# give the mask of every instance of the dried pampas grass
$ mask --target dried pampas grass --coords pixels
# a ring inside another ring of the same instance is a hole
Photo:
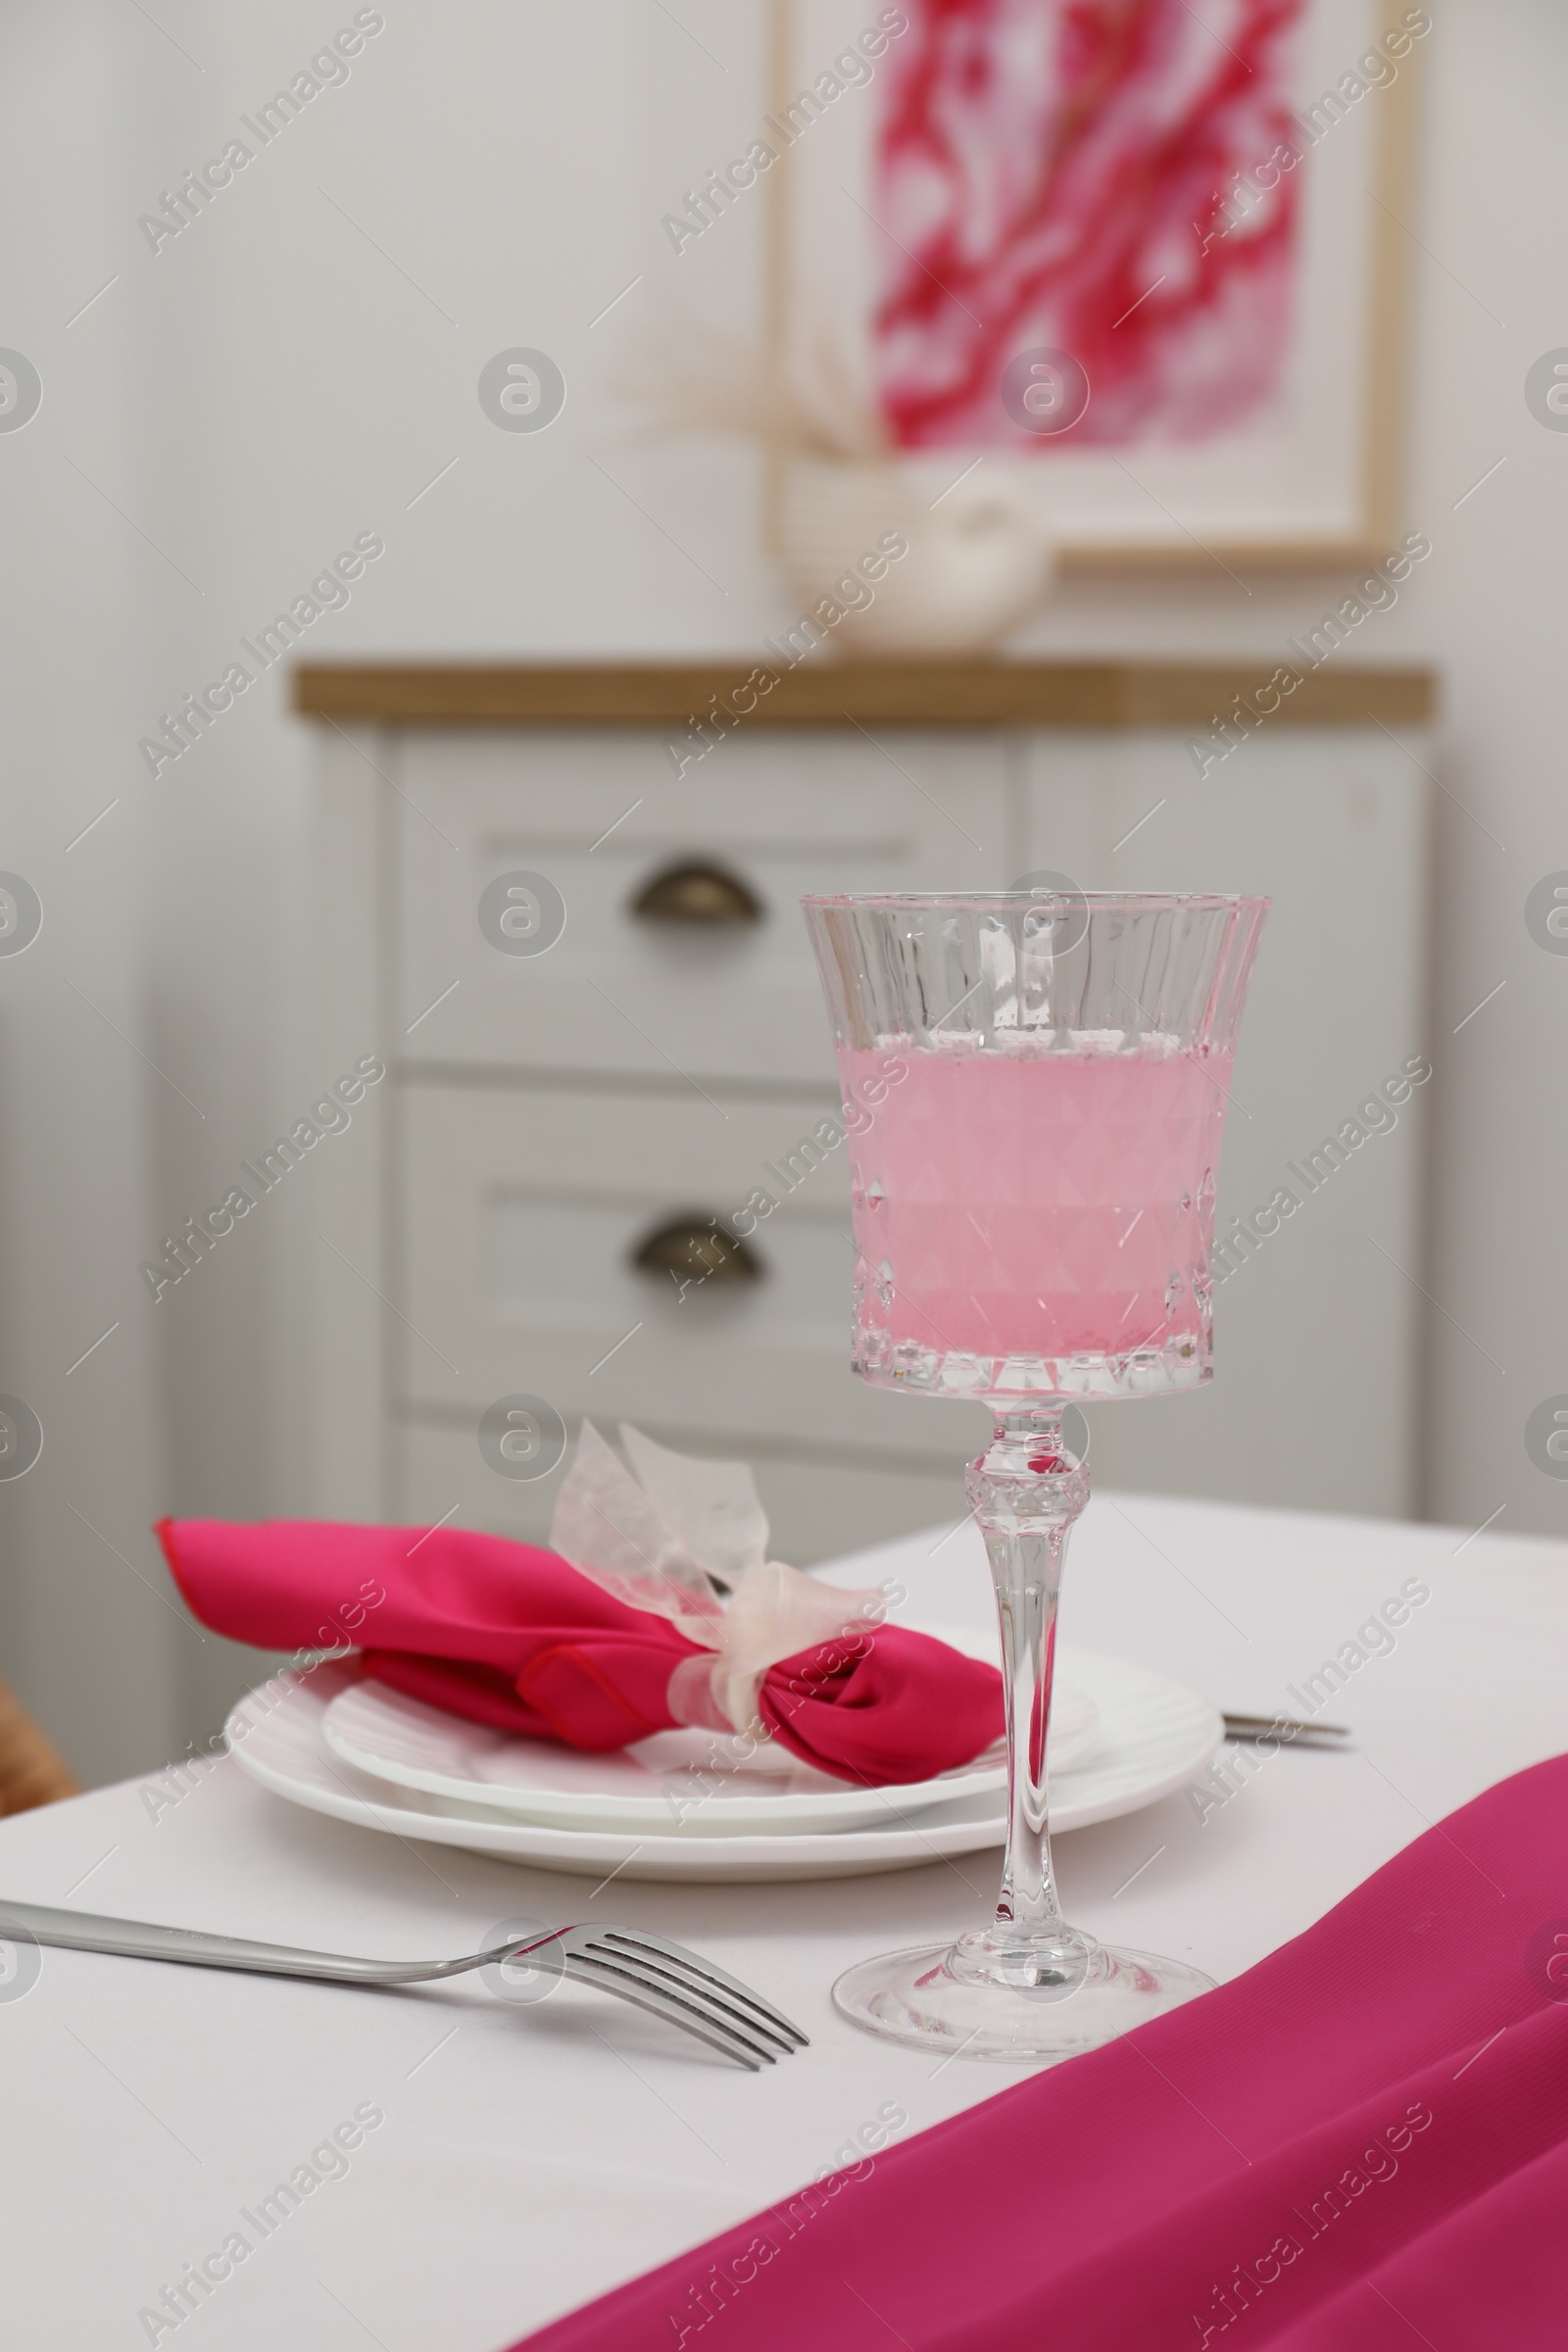
[[[723,433],[756,441],[785,456],[872,465],[887,463],[892,452],[883,422],[854,382],[843,356],[826,333],[813,338],[806,355],[794,365],[707,323],[689,319],[669,319],[638,345],[634,366],[629,360],[612,371],[610,388],[617,399],[641,415],[629,437],[644,442],[702,432]]]

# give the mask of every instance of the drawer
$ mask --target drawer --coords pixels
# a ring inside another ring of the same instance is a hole
[[[647,1433],[682,1451],[751,1458],[770,1529],[770,1547],[775,1556],[802,1567],[929,1527],[935,1545],[965,1512],[960,1477],[799,1458],[768,1458],[660,1424]],[[555,1494],[564,1467],[533,1485],[497,1475],[481,1457],[473,1430],[410,1422],[393,1432],[394,1491],[388,1505],[392,1517],[407,1524],[431,1525],[458,1506],[450,1524],[541,1544],[548,1541]]]
[[[699,777],[677,778],[662,741],[643,734],[412,737],[395,753],[400,798],[392,802],[398,886],[391,959],[399,1051],[418,1063],[466,1062],[700,1077],[831,1079],[830,1036],[798,902],[806,891],[1001,886],[1016,871],[1006,775],[1022,755],[997,736],[913,735],[891,729],[876,742],[849,731],[725,743]],[[480,899],[497,878],[519,871],[542,875],[558,895],[565,926],[543,952],[511,953],[480,928]],[[755,914],[732,925],[638,916],[631,907],[653,881],[693,862],[735,884]]]
[[[577,1091],[525,1082],[488,1087],[421,1083],[401,1087],[394,1106],[402,1140],[405,1289],[395,1343],[406,1403],[479,1411],[505,1394],[540,1395],[570,1422],[585,1412],[608,1426],[619,1418],[879,1453],[955,1470],[984,1440],[980,1409],[867,1390],[848,1366],[853,1265],[846,1152],[812,1140],[837,1096],[761,1103]],[[760,1187],[780,1203],[748,1241],[760,1279],[730,1283],[673,1274],[636,1270],[631,1253],[671,1218],[729,1219]]]

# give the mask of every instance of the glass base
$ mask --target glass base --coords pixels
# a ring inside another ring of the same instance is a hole
[[[832,1990],[837,2011],[861,2029],[897,2042],[949,2055],[1022,2063],[1055,2063],[1098,2046],[1215,1986],[1213,1981],[1187,1963],[1078,1939],[1085,1962],[1044,1984],[1005,1984],[973,1972],[972,1937],[951,1944],[923,1946],[859,1963],[840,1977]]]

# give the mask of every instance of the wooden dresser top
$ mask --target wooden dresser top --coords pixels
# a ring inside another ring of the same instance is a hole
[[[736,723],[735,699],[754,704],[743,715],[746,727],[872,725],[924,727],[1205,728],[1242,695],[1250,704],[1274,674],[1274,657],[1263,655],[1220,664],[1141,662],[808,661],[793,670],[777,666],[770,691],[748,690],[752,662],[741,656],[699,663],[303,662],[293,670],[294,709],[309,719],[429,728],[493,727],[678,728],[719,707],[719,723]],[[1367,667],[1328,661],[1280,700],[1268,723],[1293,726],[1420,725],[1432,717],[1436,702],[1434,674],[1421,667]]]

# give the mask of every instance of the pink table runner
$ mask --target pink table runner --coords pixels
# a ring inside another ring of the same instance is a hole
[[[857,2352],[901,2342],[911,2352],[1153,2352],[1163,2348],[1276,2346],[1283,2352],[1540,2351],[1568,2336],[1568,1756],[1504,1781],[1417,1839],[1313,1927],[1230,1984],[1108,2047],[1014,2085],[973,2110],[803,2192],[527,2339],[529,2351]]]

